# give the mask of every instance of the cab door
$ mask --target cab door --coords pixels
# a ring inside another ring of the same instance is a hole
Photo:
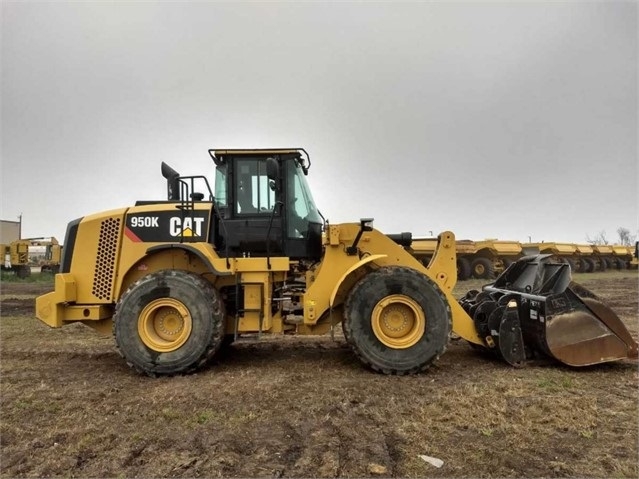
[[[266,172],[265,157],[237,157],[229,159],[233,163],[226,178],[227,196],[224,206],[224,227],[218,232],[223,238],[223,244],[218,246],[228,248],[231,257],[255,256],[282,256],[283,252],[281,208],[276,207],[278,193],[271,188]]]

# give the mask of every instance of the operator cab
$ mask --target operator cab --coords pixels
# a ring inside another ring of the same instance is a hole
[[[218,210],[216,217],[218,223],[213,240],[220,255],[227,254],[232,257],[285,256],[294,259],[320,260],[322,252],[322,230],[324,222],[313,200],[306,178],[310,164],[308,154],[302,149],[268,150],[208,150],[216,166],[215,189],[215,206]]]

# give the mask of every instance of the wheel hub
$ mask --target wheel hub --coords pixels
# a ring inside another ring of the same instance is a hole
[[[138,332],[141,339],[146,346],[158,352],[168,352],[176,350],[186,342],[190,335],[192,327],[192,319],[188,310],[180,301],[170,298],[162,298],[150,302],[141,312],[138,319]]]
[[[384,298],[378,302],[373,311],[372,318],[372,328],[375,335],[384,345],[396,349],[404,349],[412,346],[420,340],[425,331],[426,319],[423,311],[419,304],[409,297],[404,295],[392,295]]]
[[[179,315],[175,309],[171,308],[162,308],[156,315],[154,327],[155,327],[157,333],[164,339],[169,340],[174,339],[175,335],[179,333],[184,327],[184,319]]]

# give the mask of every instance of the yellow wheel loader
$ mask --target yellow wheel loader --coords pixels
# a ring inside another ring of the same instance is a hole
[[[570,283],[569,265],[549,263],[545,257],[527,257],[510,266],[489,288],[469,294],[460,304],[451,294],[456,281],[455,237],[450,231],[439,234],[435,254],[426,266],[410,254],[411,234],[386,235],[374,229],[370,218],[347,224],[329,224],[317,209],[306,179],[312,162],[303,148],[262,150],[208,150],[216,166],[214,192],[204,176],[181,176],[163,162],[162,172],[167,181],[167,200],[137,201],[136,205],[87,216],[68,223],[60,272],[55,277],[55,290],[36,299],[36,316],[52,328],[79,321],[115,338],[116,347],[131,367],[150,376],[193,372],[240,335],[285,334],[325,334],[341,323],[348,344],[365,365],[384,374],[407,374],[424,370],[444,353],[452,331],[470,343],[494,351],[511,364],[518,366],[534,355],[545,355],[576,366],[636,357],[638,347],[617,316],[590,293]]]

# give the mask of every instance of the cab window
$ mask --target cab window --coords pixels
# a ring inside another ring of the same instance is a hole
[[[216,204],[220,207],[227,207],[227,198],[226,175],[226,166],[216,167],[215,184],[215,195]]]
[[[264,162],[257,159],[238,159],[237,163],[234,188],[235,200],[235,212],[240,215],[249,214],[261,214],[265,213],[270,215],[275,203],[275,193],[269,186],[269,180],[266,174],[266,170]]]

